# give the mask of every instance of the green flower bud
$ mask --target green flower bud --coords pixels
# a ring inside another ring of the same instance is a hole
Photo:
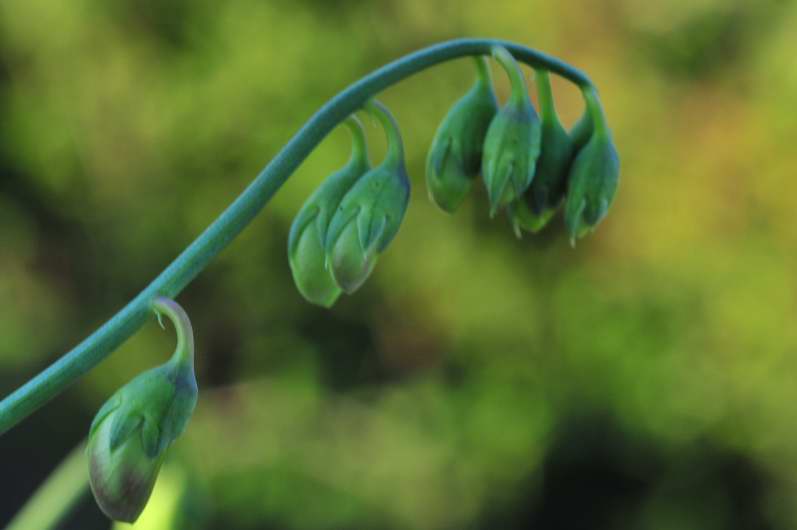
[[[510,214],[516,233],[519,237],[521,228],[535,233],[544,227],[559,207],[565,196],[568,170],[572,161],[574,150],[573,141],[562,125],[556,112],[548,72],[538,69],[536,77],[541,112],[542,134],[542,146],[533,181],[521,198],[511,205]]]
[[[193,336],[187,315],[174,301],[159,297],[153,305],[156,311],[166,313],[172,320],[178,333],[178,346],[172,358],[165,364],[142,373],[120,389],[103,405],[91,425],[87,447],[90,486],[98,505],[110,519],[133,523],[142,512],[150,496],[167,448],[184,430],[195,406],[198,392],[193,367]]]
[[[469,92],[452,107],[437,130],[428,155],[426,168],[427,186],[431,200],[446,212],[453,213],[463,200],[480,170],[482,161],[482,153],[486,132],[498,108],[496,97],[493,91],[488,65],[484,57],[475,57],[479,77]]]
[[[500,208],[519,198],[531,183],[535,175],[536,163],[540,153],[542,135],[540,121],[528,95],[526,84],[519,66],[508,51],[501,47],[494,47],[493,54],[510,77],[512,90],[509,100],[499,111],[491,122],[485,140],[482,167],[483,177],[486,185],[491,206],[490,215],[494,216]]]
[[[329,223],[345,194],[350,190],[357,180],[365,174],[369,168],[364,133],[358,120],[351,115],[345,122],[351,131],[353,139],[352,155],[347,165],[327,178],[315,192],[308,198],[292,224],[288,244],[288,257],[295,284],[302,295],[310,302],[327,308],[332,306],[342,292],[327,266],[325,247],[325,241]]]
[[[572,245],[579,238],[594,230],[607,213],[616,192],[619,176],[619,159],[594,88],[590,87],[583,90],[594,131],[588,142],[579,151],[572,165],[568,178],[568,188],[565,209],[565,221],[569,231]]]
[[[334,280],[345,292],[350,294],[359,288],[371,273],[378,257],[385,249],[398,231],[408,204],[410,185],[405,166],[402,141],[396,122],[387,109],[378,102],[370,102],[366,108],[380,120],[387,136],[388,146],[386,158],[380,165],[372,169],[359,179],[345,196],[330,223],[326,241],[326,252]]]

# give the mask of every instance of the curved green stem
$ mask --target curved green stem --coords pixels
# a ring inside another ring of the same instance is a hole
[[[158,316],[160,321],[160,314],[165,314],[171,321],[175,329],[177,337],[177,344],[171,362],[178,364],[184,365],[192,371],[194,366],[194,339],[192,327],[189,317],[182,307],[176,302],[170,298],[159,296],[152,303],[152,307]]]
[[[385,160],[387,164],[396,165],[402,163],[404,157],[403,144],[400,132],[396,120],[387,108],[381,103],[375,100],[368,102],[365,108],[379,120],[384,130],[387,141],[387,152]]]
[[[476,56],[473,58],[476,68],[479,82],[487,86],[492,87],[492,83],[491,74],[490,70],[489,65],[485,57],[481,56]]]
[[[374,71],[340,92],[315,113],[228,208],[157,277],[120,311],[77,346],[0,402],[0,435],[37,409],[103,360],[143,325],[149,313],[152,300],[158,296],[175,298],[253,219],[302,162],[333,128],[384,89],[418,72],[435,65],[459,57],[490,54],[494,46],[504,46],[516,59],[535,67],[543,67],[583,87],[592,86],[589,78],[579,70],[551,56],[514,43],[492,39],[459,39],[438,44],[409,54]]]
[[[606,137],[609,133],[604,113],[597,91],[594,86],[586,86],[582,88],[582,94],[593,125],[593,134],[602,138]]]
[[[492,52],[492,54],[505,71],[510,80],[511,90],[511,101],[517,104],[523,104],[530,105],[530,99],[524,77],[519,65],[513,55],[507,51],[505,47],[501,46],[494,46]]]
[[[548,72],[543,69],[536,69],[536,83],[538,91],[538,100],[540,108],[540,113],[544,122],[551,123],[559,121],[553,98],[552,90]]]
[[[364,130],[360,122],[354,114],[351,114],[344,122],[351,134],[352,138],[352,153],[350,159],[350,163],[353,163],[362,160],[368,161],[368,156],[366,139]]]

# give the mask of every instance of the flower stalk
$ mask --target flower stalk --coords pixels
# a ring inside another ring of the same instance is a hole
[[[583,88],[592,87],[591,81],[584,73],[556,58],[518,44],[494,39],[459,39],[438,44],[407,55],[374,71],[340,92],[311,117],[230,206],[142,291],[109,320],[71,350],[26,383],[0,401],[0,434],[4,433],[39,408],[97,365],[145,324],[152,302],[159,296],[174,298],[248,225],[317,145],[340,123],[383,90],[416,73],[443,62],[466,56],[489,55],[495,46],[502,46],[517,60],[533,67],[544,68],[565,78]]]

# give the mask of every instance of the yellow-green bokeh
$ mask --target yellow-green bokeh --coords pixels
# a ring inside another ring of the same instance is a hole
[[[539,1],[197,1],[5,0],[0,6],[0,389],[3,396],[89,333],[147,283],[225,207],[317,108],[351,81],[405,53],[450,37],[503,37],[553,54],[588,72],[599,89],[621,158],[620,187],[614,206],[596,233],[570,248],[559,216],[542,235],[516,240],[506,219],[488,220],[486,194],[479,185],[453,217],[440,212],[427,199],[423,170],[427,147],[444,112],[470,85],[474,73],[469,61],[456,61],[417,75],[380,96],[401,123],[413,191],[405,223],[362,290],[327,311],[306,304],[293,286],[285,252],[288,227],[298,208],[326,174],[342,166],[349,154],[349,133],[336,130],[307,160],[255,221],[180,298],[195,323],[200,399],[195,417],[172,451],[145,528],[462,528],[483,528],[494,514],[548,499],[546,469],[565,439],[586,455],[601,436],[567,437],[569,427],[587,417],[652,450],[662,467],[646,477],[643,451],[629,451],[627,465],[655,483],[619,522],[594,528],[734,528],[734,497],[697,482],[691,495],[708,499],[698,510],[676,492],[693,466],[713,478],[709,459],[728,454],[745,461],[765,483],[756,512],[773,528],[796,528],[797,402],[797,201],[797,67],[797,4],[783,1],[731,2],[708,0],[547,2]],[[88,418],[117,387],[170,354],[174,339],[152,322],[63,397]],[[42,411],[59,421],[46,427],[31,419],[0,442],[4,468],[47,450],[53,467],[88,423],[75,427],[55,402]],[[574,87],[554,80],[558,112],[569,126],[583,110]],[[368,124],[373,161],[383,156],[384,142],[377,126]],[[509,83],[496,68],[496,91],[505,100]],[[16,500],[2,505],[3,515],[15,512]]]

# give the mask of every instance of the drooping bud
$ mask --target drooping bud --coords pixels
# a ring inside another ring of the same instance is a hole
[[[470,91],[451,108],[439,127],[432,142],[427,159],[426,170],[427,186],[431,200],[444,211],[453,213],[466,196],[481,168],[484,141],[487,130],[498,109],[496,97],[493,91],[489,69],[485,58],[476,56],[475,60],[478,71],[478,78]]]
[[[326,251],[333,277],[340,288],[350,294],[359,288],[371,273],[378,257],[385,249],[398,231],[408,204],[410,185],[405,166],[402,140],[395,120],[387,109],[380,103],[372,101],[365,108],[377,117],[385,130],[388,146],[385,160],[360,178],[344,197],[330,222],[326,240]]]
[[[565,196],[568,170],[572,161],[574,149],[573,142],[561,123],[555,108],[548,72],[540,69],[536,75],[542,127],[542,146],[533,181],[521,198],[511,205],[510,212],[516,234],[520,235],[520,228],[535,233],[544,227],[559,207]]]
[[[116,392],[102,407],[92,422],[87,446],[90,486],[98,505],[109,518],[119,521],[134,522],[143,510],[150,496],[167,448],[184,430],[195,406],[198,392],[193,365],[193,335],[188,317],[176,302],[159,296],[153,303],[153,309],[159,314],[164,313],[171,319],[177,332],[177,347],[171,359],[166,363],[139,375]]]
[[[327,178],[321,185],[307,200],[293,222],[288,241],[288,257],[295,284],[302,295],[310,302],[327,308],[332,306],[342,292],[327,265],[325,243],[329,223],[345,195],[360,177],[368,171],[369,165],[364,133],[359,122],[354,116],[350,116],[345,122],[352,134],[353,141],[352,154],[348,164]]]
[[[606,214],[613,200],[617,187],[619,175],[619,158],[594,87],[585,87],[583,91],[593,130],[586,144],[579,151],[571,167],[568,178],[568,188],[565,209],[565,221],[569,231],[572,245],[579,238],[594,230]]]
[[[485,138],[482,167],[483,177],[486,185],[491,206],[490,212],[493,217],[500,208],[514,201],[524,193],[533,180],[541,146],[541,127],[539,119],[529,97],[525,81],[520,67],[508,51],[501,47],[493,47],[493,55],[505,70],[511,82],[511,94],[507,103],[501,108],[492,121]]]

